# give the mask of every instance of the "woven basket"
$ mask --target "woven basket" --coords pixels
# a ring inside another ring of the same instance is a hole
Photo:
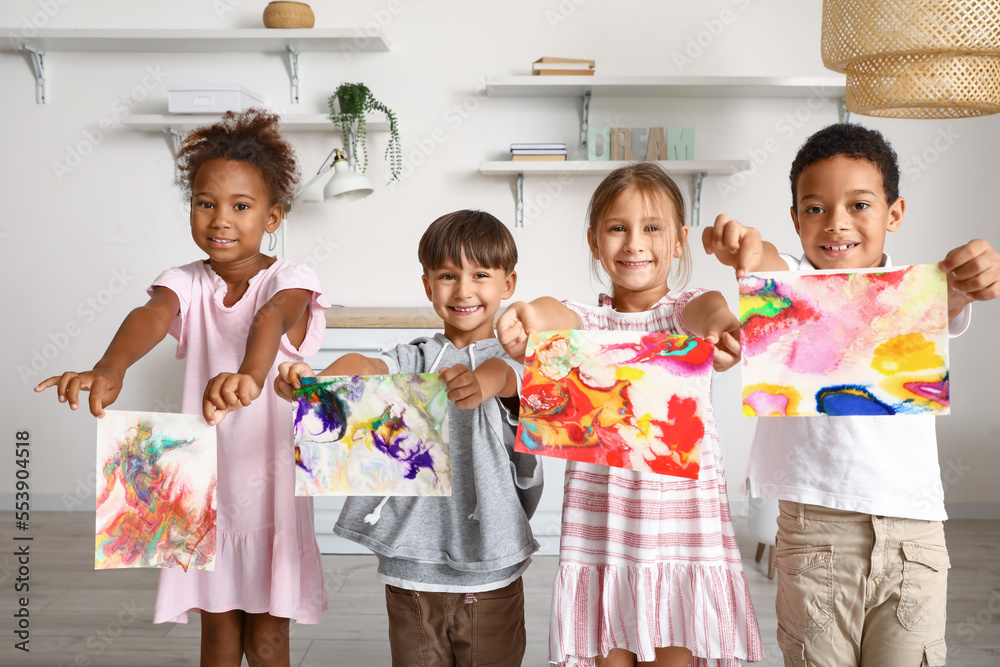
[[[865,115],[902,118],[948,118],[978,116],[1000,112],[1000,0],[824,0],[822,35],[822,56],[826,67],[847,74],[846,102],[848,110]]]
[[[266,28],[291,29],[313,28],[315,21],[314,13],[308,4],[299,2],[287,1],[275,1],[268,4],[263,13],[263,21]]]

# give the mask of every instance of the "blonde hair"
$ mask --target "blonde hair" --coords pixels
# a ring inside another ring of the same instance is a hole
[[[685,206],[682,192],[677,184],[664,168],[655,162],[649,161],[640,161],[619,168],[610,173],[598,186],[591,198],[587,211],[588,227],[591,235],[596,238],[599,229],[616,199],[627,191],[633,190],[640,194],[647,202],[665,200],[673,209],[676,227],[673,231],[678,241],[683,244],[683,254],[671,268],[671,274],[678,282],[674,289],[682,288],[690,278],[692,271],[691,253],[684,230],[685,224]],[[592,269],[595,276],[601,279],[598,260],[592,257]]]

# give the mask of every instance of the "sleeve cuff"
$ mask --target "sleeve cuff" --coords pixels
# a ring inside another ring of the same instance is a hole
[[[949,321],[949,337],[957,337],[964,333],[968,328],[971,323],[971,313],[972,303],[966,305],[958,315]]]

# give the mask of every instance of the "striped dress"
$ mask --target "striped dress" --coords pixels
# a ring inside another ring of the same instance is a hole
[[[555,580],[550,621],[550,661],[571,667],[595,666],[595,657],[618,647],[635,653],[640,661],[654,661],[656,647],[681,646],[693,651],[690,667],[737,667],[742,660],[757,661],[765,657],[730,516],[723,468],[713,416],[707,416],[699,479],[693,480],[568,461],[565,476],[559,568]],[[666,296],[648,311],[624,314],[613,310],[609,296],[601,294],[599,307],[568,301],[564,303],[581,317],[582,328],[651,331],[691,334],[680,318],[685,304],[706,291],[700,289]]]

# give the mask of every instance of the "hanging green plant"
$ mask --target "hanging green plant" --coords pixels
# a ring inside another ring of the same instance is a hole
[[[331,119],[337,128],[354,132],[357,144],[361,147],[362,159],[362,173],[366,172],[368,164],[366,113],[380,112],[385,114],[389,122],[390,136],[385,156],[390,166],[391,180],[397,180],[401,171],[402,163],[401,146],[395,113],[384,104],[375,98],[367,86],[361,83],[342,83],[330,97],[328,101]]]

